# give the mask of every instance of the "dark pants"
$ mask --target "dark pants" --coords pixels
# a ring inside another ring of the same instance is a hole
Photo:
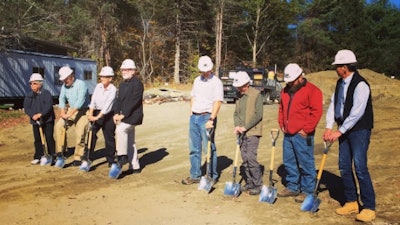
[[[43,124],[42,127],[44,135],[45,140],[44,140],[47,144],[47,150],[49,155],[52,156],[55,154],[55,142],[53,134],[54,132],[54,121],[52,122]],[[35,159],[39,159],[44,155],[44,151],[39,131],[39,126],[35,124],[36,125],[32,125],[34,140],[35,153],[33,158]]]
[[[257,153],[259,142],[259,136],[251,136],[249,137],[245,136],[242,141],[241,148],[241,155],[243,162],[242,166],[244,167],[246,179],[246,184],[253,187],[261,187],[263,183],[262,178],[262,173],[260,165],[257,160]]]
[[[105,141],[105,148],[106,152],[105,156],[107,160],[107,162],[111,163],[114,162],[115,148],[115,140],[114,136],[115,132],[115,125],[113,121],[113,113],[108,113],[110,114],[105,115],[99,120],[94,123],[92,127],[92,140],[90,148],[90,152],[88,157],[90,161],[93,161],[93,154],[97,141],[97,133],[101,128],[102,130]],[[95,117],[99,112],[100,111],[95,110],[93,114],[94,114]]]

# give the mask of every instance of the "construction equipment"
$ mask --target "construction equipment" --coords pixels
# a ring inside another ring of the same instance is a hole
[[[82,163],[79,169],[81,171],[87,172],[90,170],[91,164],[92,163],[90,159],[91,152],[91,148],[93,135],[93,122],[90,122],[88,126],[87,136],[86,138],[85,149],[84,158],[82,159]]]
[[[67,151],[67,136],[68,124],[68,120],[64,119],[64,129],[62,131],[62,137],[63,135],[62,142],[62,151],[58,153],[57,154],[57,158],[56,162],[54,166],[60,168],[64,168],[65,164],[65,158],[63,154],[63,153]]]
[[[318,173],[317,175],[315,188],[313,194],[308,195],[301,205],[301,210],[304,211],[309,211],[313,213],[315,213],[318,209],[321,202],[321,201],[318,197],[318,191],[321,178],[328,151],[333,142],[324,142],[325,147],[323,151],[322,161],[321,162]]]
[[[226,182],[224,190],[224,194],[229,196],[233,196],[235,197],[239,196],[240,192],[241,192],[241,188],[239,183],[236,183],[236,175],[238,159],[240,148],[241,143],[242,135],[238,135],[237,140],[237,144],[236,148],[235,155],[233,171],[233,181],[231,182]]]
[[[210,168],[211,148],[211,144],[212,134],[214,131],[213,127],[212,129],[207,129],[207,136],[208,140],[207,145],[206,164],[206,171],[205,175],[201,177],[198,188],[198,190],[204,190],[208,193],[209,193],[213,185],[213,181],[209,174],[210,172]]]
[[[42,166],[47,165],[51,165],[52,161],[52,156],[49,155],[48,152],[47,146],[44,135],[42,126],[41,125],[40,121],[36,121],[39,127],[39,130],[41,141],[44,154],[41,158],[40,161],[40,165]]]
[[[270,135],[271,133],[272,144],[269,173],[269,186],[263,185],[259,198],[259,202],[267,202],[271,204],[275,202],[277,195],[277,188],[273,186],[277,181],[272,178],[273,176],[274,158],[276,141],[279,135],[279,130],[277,129],[271,129]]]

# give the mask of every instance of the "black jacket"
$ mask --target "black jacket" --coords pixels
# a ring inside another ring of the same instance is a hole
[[[31,124],[36,125],[36,123],[32,118],[35,114],[40,113],[42,114],[41,122],[47,123],[54,122],[55,118],[55,115],[53,107],[53,100],[51,95],[49,91],[42,89],[40,93],[38,94],[37,94],[33,92],[32,91],[27,94],[24,99],[23,105],[25,113],[30,117],[30,120]]]
[[[142,82],[136,77],[130,78],[132,79],[122,81],[120,84],[116,99],[113,106],[113,110],[115,114],[121,114],[125,116],[122,122],[127,123],[133,125],[138,125],[142,124],[143,118],[143,96],[144,88]]]

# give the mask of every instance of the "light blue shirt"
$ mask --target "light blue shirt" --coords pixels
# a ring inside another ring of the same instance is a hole
[[[352,128],[360,119],[364,113],[369,97],[370,93],[370,89],[366,83],[362,81],[356,87],[354,91],[353,98],[353,106],[348,117],[344,121],[342,125],[340,126],[339,131],[343,134]],[[333,93],[326,117],[326,128],[331,129],[333,128],[335,121],[334,103],[334,99],[335,93]],[[353,77],[354,72],[350,76],[343,80],[345,82],[344,89],[344,100],[347,96],[347,91],[350,83]],[[343,112],[343,107],[340,111]]]
[[[68,87],[65,86],[65,84],[62,86],[59,98],[59,108],[65,108],[67,103],[68,103],[70,108],[74,108],[78,109],[78,110],[87,108],[89,104],[90,99],[89,98],[89,94],[87,85],[82,80],[76,79],[75,79],[72,85]]]
[[[97,84],[94,90],[89,107],[89,108],[97,110],[101,110],[101,112],[103,115],[107,114],[111,111],[116,95],[117,90],[115,86],[113,84],[109,84],[107,88],[104,88],[104,84],[100,83],[98,84]]]

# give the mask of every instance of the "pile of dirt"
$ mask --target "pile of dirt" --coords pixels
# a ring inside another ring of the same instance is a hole
[[[400,97],[400,92],[397,90],[400,85],[400,81],[396,79],[392,79],[384,75],[385,74],[378,73],[368,69],[360,69],[359,72],[368,82],[370,85],[373,99],[390,98],[394,97],[396,98]],[[335,70],[330,70],[328,71],[324,71],[313,73],[307,74],[306,77],[307,79],[319,87],[323,91],[325,101],[329,99],[334,91],[336,83],[338,76]]]

